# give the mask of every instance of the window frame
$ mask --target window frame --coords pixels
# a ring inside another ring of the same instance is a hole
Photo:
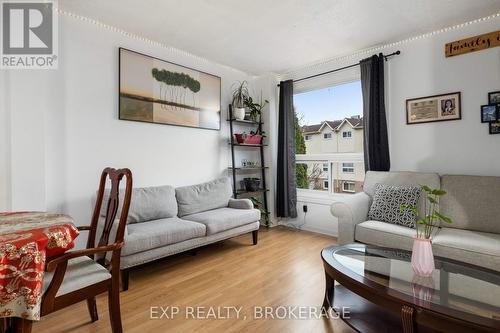
[[[311,141],[312,138],[310,137],[313,135],[309,134],[305,134],[304,137],[304,141]]]
[[[355,173],[355,163],[353,162],[342,162],[342,173],[353,174]],[[352,164],[352,167],[348,166],[345,166],[345,164]],[[352,169],[352,171],[346,171],[349,170]]]
[[[350,130],[346,131],[343,131],[342,133],[342,137],[345,139],[351,139],[352,137],[352,131]],[[343,135],[345,134],[350,134],[348,135]]]
[[[331,179],[333,167],[338,170],[339,166],[338,164],[344,161],[364,163],[364,153],[350,153],[305,154],[296,154],[296,163],[318,162],[323,161],[330,163],[330,171],[328,175],[329,183],[332,187],[327,191],[321,191],[310,189],[297,188],[297,198],[307,202],[320,204],[329,206],[333,198],[346,198],[353,194],[334,191],[334,181]],[[315,79],[302,81],[298,83],[294,83],[294,94],[298,94],[325,88],[338,86],[355,82],[361,80],[360,70],[359,66],[347,70],[339,72],[334,75],[321,77]],[[317,137],[321,141],[329,140]],[[336,163],[335,168],[331,163]]]
[[[327,179],[328,180],[323,180],[323,190],[329,190],[329,180]],[[326,183],[326,187],[325,185]]]
[[[332,140],[333,138],[332,132],[328,132],[330,133],[323,133],[323,140]],[[325,137],[328,135],[329,135],[329,137]]]
[[[351,193],[356,193],[355,190],[356,192],[355,188],[356,184],[354,181],[343,181],[342,186],[342,192]],[[351,190],[345,189],[345,185],[352,185],[353,187],[353,189]]]

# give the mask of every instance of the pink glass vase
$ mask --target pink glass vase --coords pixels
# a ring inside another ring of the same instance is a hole
[[[417,275],[425,277],[431,276],[435,268],[433,255],[432,248],[431,239],[428,239],[419,237],[415,237],[413,247],[411,261],[412,266],[413,270]]]

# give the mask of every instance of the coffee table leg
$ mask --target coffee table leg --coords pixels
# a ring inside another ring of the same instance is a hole
[[[401,310],[401,315],[403,332],[406,333],[413,333],[414,331],[414,322],[413,317],[414,309],[408,306],[404,305]]]
[[[325,282],[326,280],[325,287],[325,293],[324,300],[322,308],[323,311],[328,311],[332,306],[333,308],[334,287],[334,281],[325,271]]]

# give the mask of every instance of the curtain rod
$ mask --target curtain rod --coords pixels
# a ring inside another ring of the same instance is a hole
[[[306,77],[293,80],[293,84],[294,83],[305,80],[324,75],[332,73],[350,68],[355,67],[360,65],[359,61],[358,63],[357,63],[339,68],[325,72],[313,75]],[[399,50],[397,51],[387,55],[383,55],[384,59],[387,61],[388,57],[389,57],[402,54]],[[278,88],[281,84],[277,84]]]

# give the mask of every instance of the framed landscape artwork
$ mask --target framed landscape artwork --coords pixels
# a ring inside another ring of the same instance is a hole
[[[455,93],[444,94],[406,100],[407,124],[413,124],[461,119],[461,105],[460,92],[453,92]]]
[[[220,130],[221,110],[221,77],[191,69],[120,47],[119,52],[119,119],[190,127],[207,129]]]

